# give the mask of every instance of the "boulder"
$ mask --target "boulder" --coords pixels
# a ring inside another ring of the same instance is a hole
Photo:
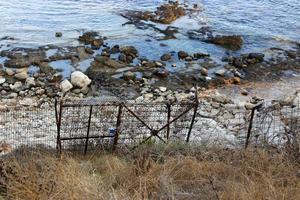
[[[0,85],[1,85],[6,82],[6,79],[4,77],[0,77]]]
[[[16,79],[21,80],[26,80],[29,76],[27,72],[28,71],[23,71],[19,73],[17,73],[14,75]]]
[[[17,92],[21,91],[22,87],[23,87],[22,82],[18,82],[20,81],[13,83],[15,84],[10,84],[9,86],[11,90]]]
[[[206,42],[218,45],[230,50],[237,50],[241,49],[243,44],[243,40],[241,36],[235,35],[231,36],[217,36],[210,38],[204,41]]]
[[[63,93],[65,93],[69,91],[73,88],[73,85],[67,80],[63,80],[60,84],[60,88]]]
[[[133,72],[129,71],[123,74],[123,79],[127,81],[131,81],[130,80],[134,81],[136,78],[136,74]]]
[[[165,55],[164,53],[161,57],[162,62],[163,61],[167,61],[171,59],[172,58],[170,54],[166,53]]]
[[[62,32],[56,32],[55,37],[62,37],[63,33],[62,35]]]
[[[178,54],[178,58],[180,59],[184,59],[188,57],[189,56],[187,52],[183,51],[179,51]]]
[[[28,77],[25,82],[25,85],[29,87],[32,87],[36,85],[35,78],[31,77]]]
[[[200,71],[201,73],[201,75],[206,76],[208,76],[208,70],[206,68],[202,67]]]
[[[91,82],[91,80],[88,76],[83,73],[79,71],[76,71],[71,74],[71,83],[75,86],[81,88],[87,87]]]
[[[264,56],[266,56],[262,53],[250,53],[248,57],[250,59],[254,59],[258,61],[258,62],[262,62],[264,60]]]

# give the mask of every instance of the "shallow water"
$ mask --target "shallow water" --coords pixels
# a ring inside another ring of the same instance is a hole
[[[126,9],[141,10],[153,10],[157,6],[166,1],[160,0],[62,0],[2,0],[0,3],[0,38],[7,36],[15,37],[15,40],[4,40],[0,41],[0,46],[10,44],[10,48],[15,46],[30,47],[34,47],[47,44],[70,45],[77,44],[76,39],[83,30],[92,30],[99,31],[103,36],[107,36],[109,44],[133,44],[138,48],[142,56],[146,56],[153,59],[165,52],[183,50],[194,52],[200,51],[212,54],[216,59],[221,57],[226,53],[224,49],[211,44],[207,44],[199,41],[189,40],[185,32],[190,29],[197,29],[203,26],[211,26],[217,33],[224,34],[239,34],[243,36],[245,40],[245,44],[243,48],[240,52],[261,51],[269,47],[284,47],[289,46],[291,41],[300,41],[300,0],[294,0],[201,0],[185,1],[191,3],[199,3],[204,10],[191,18],[185,17],[178,20],[172,25],[180,28],[179,32],[176,40],[156,41],[159,34],[152,30],[140,30],[131,25],[123,26],[121,25],[127,21],[117,14]],[[54,34],[58,31],[63,32],[63,38],[56,38]],[[162,48],[161,43],[168,45]],[[145,42],[147,39],[152,41]]]

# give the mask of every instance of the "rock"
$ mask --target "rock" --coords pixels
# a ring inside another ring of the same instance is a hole
[[[208,76],[208,70],[207,69],[203,67],[203,68],[200,69],[200,71],[201,75],[206,76]]]
[[[155,96],[151,93],[147,93],[145,94],[144,95],[144,99],[148,100],[153,98]]]
[[[81,88],[87,87],[91,82],[91,79],[83,73],[79,71],[76,71],[71,74],[71,83],[75,86]]]
[[[6,67],[11,68],[23,68],[28,67],[37,63],[39,63],[43,61],[47,58],[46,53],[44,50],[40,49],[36,49],[32,50],[30,49],[23,52],[13,52],[9,55],[9,59],[6,60],[4,64]]]
[[[5,71],[8,76],[12,76],[16,73],[11,69],[6,69]]]
[[[201,53],[197,53],[193,54],[193,57],[196,59],[200,59],[208,57],[210,57],[210,55],[209,54]]]
[[[213,95],[212,96],[212,101],[223,104],[227,104],[232,102],[231,99],[230,99],[227,97],[223,95],[217,94]]]
[[[45,62],[41,62],[40,64],[39,62],[40,73],[45,73],[46,75],[53,74],[55,73],[55,69],[52,68],[49,64],[50,63]]]
[[[34,101],[32,98],[25,98],[19,101],[20,105],[29,106],[37,106],[37,103],[35,102]]]
[[[92,48],[87,48],[89,47],[85,48],[85,52],[88,54],[94,54],[94,52]]]
[[[107,57],[101,56],[96,56],[95,59],[95,61],[90,64],[92,65],[88,68],[87,73],[88,75],[92,77],[93,74],[98,73],[109,73],[114,72],[119,69],[127,67],[127,65],[126,63],[115,60],[112,59]]]
[[[132,72],[129,71],[123,74],[123,79],[127,81],[131,81],[130,80],[134,81],[136,78],[136,74]]]
[[[63,80],[60,84],[60,88],[63,93],[65,93],[69,91],[73,88],[73,85],[67,80]]]
[[[164,66],[163,63],[156,61],[155,62],[156,67],[163,67]]]
[[[0,85],[1,85],[6,82],[6,79],[4,77],[0,77]]]
[[[125,47],[121,47],[120,52],[126,55],[127,56],[131,56],[132,58],[136,58],[138,56],[138,52],[136,48],[132,46],[123,46]]]
[[[87,45],[91,45],[92,49],[100,49],[100,48],[104,43],[103,39],[99,37],[98,33],[96,32],[85,32],[81,37],[80,35],[78,39],[81,43],[82,42]]]
[[[13,83],[15,84],[10,84],[9,86],[12,91],[19,92],[22,88],[23,84],[22,86],[22,82],[18,81],[18,82]]]
[[[227,71],[226,69],[220,69],[216,71],[215,74],[219,76],[224,77]]]
[[[165,87],[159,87],[159,90],[162,92],[166,92],[167,90],[167,88]]]
[[[34,92],[38,95],[42,95],[45,94],[45,89],[39,88],[41,89],[36,90],[36,92]]]
[[[161,5],[162,6],[157,7],[157,10],[153,12],[147,11],[128,11],[121,13],[122,14],[120,15],[129,20],[133,23],[134,22],[138,22],[142,20],[156,22],[156,23],[169,24],[186,14],[186,10],[184,9],[185,8],[180,6],[178,2],[170,1],[169,3]]]
[[[172,58],[171,55],[166,53],[167,54],[163,54],[161,57],[162,62],[163,61],[167,61],[171,59]]]
[[[242,88],[241,93],[242,95],[247,96],[249,93],[247,90],[243,89]]]
[[[29,87],[32,87],[36,85],[35,78],[31,77],[28,77],[25,82],[25,85]]]
[[[233,77],[232,79],[232,83],[235,84],[240,84],[241,80],[239,77]]]
[[[206,42],[218,45],[231,50],[237,50],[241,49],[241,48],[243,44],[243,40],[241,36],[234,35],[232,36],[216,36],[212,38],[210,38],[204,41]]]
[[[55,37],[62,37],[63,33],[62,35],[62,32],[56,32]]]
[[[188,57],[189,56],[187,52],[183,51],[179,51],[178,54],[178,58],[180,59],[184,59]]]
[[[259,62],[265,61],[264,60],[264,56],[266,56],[262,53],[250,53],[248,57],[250,59],[254,59],[258,61]]]
[[[8,96],[7,94],[7,98],[14,99],[18,97],[18,94],[14,92],[10,93]]]
[[[19,80],[26,80],[29,76],[27,72],[28,71],[25,71],[18,73],[14,75],[16,79],[17,78]]]
[[[161,78],[165,78],[168,77],[169,73],[167,70],[161,69],[160,70],[156,70],[154,73],[154,75],[155,75]]]

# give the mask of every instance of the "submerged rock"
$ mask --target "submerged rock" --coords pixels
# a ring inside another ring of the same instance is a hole
[[[183,51],[179,51],[178,54],[178,58],[180,59],[184,59],[188,57],[189,55],[187,52]]]
[[[172,58],[170,54],[166,53],[165,55],[164,53],[161,57],[162,62],[163,61],[167,61],[171,59]]]
[[[63,33],[62,35],[62,32],[56,32],[55,36],[58,37],[62,37]]]
[[[80,35],[78,39],[81,43],[82,42],[87,45],[91,45],[92,49],[99,49],[104,43],[103,39],[99,36],[97,32],[85,32],[81,37]]]
[[[241,36],[234,35],[232,36],[216,36],[212,38],[210,38],[204,41],[206,42],[218,45],[231,50],[237,50],[241,49],[243,44],[243,40]]]

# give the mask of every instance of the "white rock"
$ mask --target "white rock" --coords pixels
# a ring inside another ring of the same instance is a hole
[[[36,79],[32,77],[28,77],[25,82],[26,86],[30,86],[28,87],[35,86],[36,85],[35,80]]]
[[[14,75],[14,71],[11,69],[6,69],[5,71],[8,76],[10,76]]]
[[[18,92],[22,87],[22,83],[20,82],[15,82],[14,84],[10,84],[10,86],[9,86],[11,90],[16,91]]]
[[[60,83],[60,87],[63,93],[65,93],[69,91],[73,88],[73,86],[68,80],[64,80]]]
[[[25,71],[15,74],[15,77],[19,80],[26,80],[29,76],[27,72]]]
[[[167,90],[167,88],[165,87],[159,87],[159,90],[162,92],[166,92]]]
[[[81,88],[87,87],[91,82],[91,78],[90,80],[89,77],[84,74],[83,73],[79,71],[76,71],[71,74],[71,82],[73,85],[78,87]]]
[[[144,94],[144,99],[148,99],[146,100],[153,98],[155,96],[151,93],[148,93]]]
[[[0,85],[6,82],[6,79],[4,77],[0,77]]]

